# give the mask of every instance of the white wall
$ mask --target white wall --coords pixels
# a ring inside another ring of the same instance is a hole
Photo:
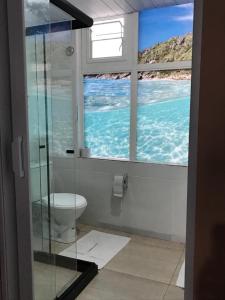
[[[103,160],[74,158],[68,158],[64,150],[64,159],[61,152],[59,157],[53,160],[55,192],[67,192],[78,193],[85,196],[88,202],[88,206],[80,221],[84,223],[95,225],[113,226],[123,230],[155,236],[170,239],[185,241],[186,231],[186,209],[187,187],[187,167],[168,166],[139,163]],[[137,14],[132,14],[127,16],[127,29],[126,38],[128,46],[125,59],[119,62],[119,67],[114,61],[101,63],[88,62],[88,56],[87,31],[78,32],[74,38],[76,41],[75,46],[80,45],[80,47],[76,47],[74,63],[74,70],[76,70],[76,85],[74,85],[74,98],[79,100],[74,107],[74,116],[79,115],[78,119],[74,120],[74,136],[76,136],[75,144],[78,149],[84,145],[83,136],[83,91],[82,87],[83,79],[83,74],[128,71],[133,71],[136,75],[141,65],[137,66],[138,44],[138,18]],[[128,173],[129,179],[129,187],[127,193],[121,204],[120,199],[114,199],[112,196],[113,175]],[[180,62],[173,64],[153,65],[149,66],[143,65],[141,70],[158,69],[164,69],[191,68],[191,62]],[[131,154],[136,148],[136,116],[135,100],[130,102],[133,107],[131,110],[135,111],[135,117],[132,118],[132,145]],[[133,95],[137,96],[137,91],[133,91]]]
[[[62,159],[56,158],[54,162],[55,192],[75,192],[83,195],[87,198],[88,206],[80,221],[87,224],[109,226],[132,232],[180,241],[185,241],[186,231],[186,206],[187,184],[187,167],[157,165],[116,161],[112,161],[92,159],[72,159],[66,158]],[[127,193],[121,204],[120,200],[112,197],[112,188],[114,175],[128,173],[129,179],[129,187]]]

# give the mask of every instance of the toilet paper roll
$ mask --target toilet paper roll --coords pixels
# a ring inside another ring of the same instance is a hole
[[[127,189],[128,185],[128,175],[126,174],[122,175],[116,175],[114,178],[113,191],[113,195],[114,197],[123,198]]]
[[[90,156],[90,149],[88,148],[81,148],[80,151],[80,157],[83,158],[89,158]]]

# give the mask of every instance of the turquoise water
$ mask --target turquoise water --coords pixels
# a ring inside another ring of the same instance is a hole
[[[139,82],[138,90],[137,129],[137,160],[165,164],[175,164],[186,165],[188,161],[189,123],[190,105],[190,80],[148,80]],[[130,127],[130,80],[115,80],[84,78],[85,108],[85,145],[91,149],[91,153],[92,157],[129,159]]]

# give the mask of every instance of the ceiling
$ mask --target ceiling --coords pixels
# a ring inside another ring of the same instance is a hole
[[[134,12],[142,10],[146,8],[152,8],[165,6],[183,4],[192,3],[194,0],[70,0],[71,3],[85,13],[94,19],[99,18],[112,16],[125,14]]]

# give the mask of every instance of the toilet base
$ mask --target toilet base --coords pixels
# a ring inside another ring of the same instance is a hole
[[[70,244],[75,242],[77,238],[77,232],[76,228],[68,228],[67,226],[59,225],[55,223],[52,223],[51,226],[51,240],[57,242],[66,244]],[[43,223],[43,238],[47,240],[49,240],[49,225],[47,221]]]
[[[52,238],[52,240],[58,242],[66,244],[70,244],[75,242],[76,240],[76,238],[77,234],[76,229],[67,229],[61,233],[56,233],[58,232],[53,233]]]

